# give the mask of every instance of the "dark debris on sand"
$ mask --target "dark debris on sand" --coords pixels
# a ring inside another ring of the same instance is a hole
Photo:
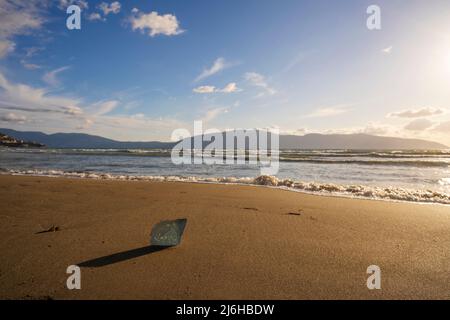
[[[53,225],[49,228],[35,233],[38,234],[53,232],[56,232],[61,230],[62,229],[58,226]]]

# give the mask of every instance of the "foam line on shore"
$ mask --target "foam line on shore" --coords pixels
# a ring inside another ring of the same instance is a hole
[[[379,187],[359,185],[342,185],[330,183],[306,182],[296,181],[289,179],[279,179],[273,176],[245,177],[240,178],[232,177],[203,177],[159,176],[119,175],[104,173],[78,172],[69,172],[58,170],[2,170],[0,174],[23,175],[58,177],[79,178],[103,180],[140,181],[169,182],[213,183],[220,184],[237,184],[246,185],[265,186],[312,194],[326,195],[377,200],[398,201],[414,202],[423,203],[450,204],[450,195],[432,190],[414,190],[397,187]]]

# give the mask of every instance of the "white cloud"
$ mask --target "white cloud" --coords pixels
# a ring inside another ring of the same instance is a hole
[[[0,59],[3,58],[10,53],[14,51],[15,47],[15,43],[9,40],[0,40]]]
[[[396,127],[391,125],[382,124],[374,122],[370,122],[363,126],[351,127],[343,128],[339,128],[323,130],[315,130],[314,132],[318,133],[327,134],[364,134],[380,136],[402,136],[403,132]]]
[[[42,66],[36,64],[30,63],[29,63],[25,60],[22,59],[20,62],[25,68],[30,70],[34,70],[42,68]]]
[[[139,11],[139,9],[135,8],[134,8],[130,11],[133,13],[138,13]]]
[[[381,124],[377,123],[369,122],[366,126],[357,132],[358,133],[362,133],[372,135],[384,135],[393,134],[394,131],[395,133],[395,128],[389,125]]]
[[[184,32],[184,30],[180,29],[180,26],[176,16],[171,14],[160,15],[154,11],[147,14],[143,13],[138,13],[130,18],[130,21],[133,31],[138,30],[144,33],[147,32],[149,36],[153,37],[160,34],[170,36],[178,35]]]
[[[433,131],[443,132],[444,133],[450,133],[450,121],[444,121],[446,122],[442,122],[435,127],[434,126]]]
[[[220,57],[214,61],[214,62],[212,66],[203,70],[201,74],[195,79],[195,82],[197,82],[220,72],[230,66],[231,66],[224,58]]]
[[[220,108],[216,108],[208,110],[202,119],[203,122],[208,122],[213,120],[219,116],[220,115],[226,113],[228,113],[228,109],[223,107],[218,107]]]
[[[102,2],[98,7],[103,13],[106,16],[112,13],[113,14],[117,14],[119,13],[121,9],[121,4],[119,3],[121,2],[115,1],[109,4],[105,2]]]
[[[173,131],[178,128],[186,128],[191,125],[171,118],[152,118],[148,116],[138,115],[133,116],[125,115],[118,115],[110,116],[106,115],[104,116],[94,118],[95,126],[89,129],[89,133],[94,134],[98,134],[102,136],[109,137],[114,139],[130,141],[130,140],[139,141],[153,140],[170,141],[170,138]]]
[[[78,5],[82,10],[88,8],[88,2],[84,0],[59,0],[58,8],[65,11],[70,5]]]
[[[219,92],[228,93],[232,93],[241,91],[242,90],[238,88],[236,83],[233,82],[228,84]]]
[[[92,107],[95,111],[95,115],[103,115],[107,114],[117,108],[119,104],[119,101],[115,100],[112,100],[108,101],[104,101],[93,104]]]
[[[0,72],[0,110],[5,112],[4,120],[10,119],[9,126],[13,128],[23,120],[27,123],[26,130],[35,130],[49,133],[78,131],[95,134],[120,140],[164,140],[169,141],[172,131],[177,128],[185,128],[191,125],[172,118],[153,118],[143,115],[132,116],[121,114],[109,115],[108,113],[117,108],[119,101],[103,101],[83,106],[82,99],[51,94],[49,90],[42,88],[35,88],[28,85],[11,83]],[[14,114],[6,116],[9,112]],[[12,123],[14,119],[18,121]]]
[[[90,13],[92,14],[88,15],[87,19],[91,21],[106,21],[106,19],[102,17],[99,13]]]
[[[51,95],[48,90],[41,88],[36,88],[23,84],[16,84],[10,83],[0,72],[0,100],[0,109],[19,112],[25,112],[53,114],[64,114],[72,116],[82,115],[83,111],[80,106],[80,101],[76,99],[61,96]]]
[[[309,130],[306,128],[298,128],[300,129],[296,129],[293,133],[292,131],[292,134],[297,135],[305,135],[309,133]]]
[[[214,86],[200,86],[198,87],[193,89],[193,92],[201,94],[220,93],[233,93],[241,91],[242,90],[238,88],[236,83],[233,82],[228,84],[222,89],[219,89]]]
[[[260,74],[253,72],[247,72],[244,76],[244,78],[248,81],[249,81],[254,85],[262,87],[268,86],[264,76]]]
[[[273,95],[276,93],[276,90],[271,87],[268,83],[268,82],[264,76],[258,73],[254,72],[248,72],[244,74],[244,77],[251,85],[262,88],[264,89],[266,94]]]
[[[389,46],[391,47],[387,47],[381,50],[383,52],[381,53],[387,54],[391,54],[393,47],[394,46]]]
[[[212,93],[216,92],[216,88],[213,86],[200,86],[198,87],[193,89],[193,92],[201,94],[205,94]]]
[[[4,114],[0,114],[0,121],[4,122],[8,122],[19,123],[21,124],[25,122],[27,119],[26,117],[22,115],[18,115],[10,112],[11,113]]]
[[[370,122],[363,126],[352,127],[342,128],[338,128],[323,130],[319,130],[309,131],[309,133],[336,134],[363,134],[381,136],[399,136],[400,132],[396,127],[390,125],[382,124],[374,122]]]
[[[1,23],[0,34],[0,38],[7,39],[17,35],[26,34],[32,31],[32,30],[40,28],[45,21],[40,7],[41,1],[30,1],[20,0],[12,1],[0,0],[0,19]]]
[[[312,132],[307,128],[297,128],[299,129],[285,130],[280,131],[280,134],[283,135],[295,135],[302,136]]]
[[[50,85],[55,87],[60,85],[60,82],[58,78],[57,79],[58,74],[70,68],[69,66],[65,66],[51,71],[44,74],[43,79],[43,81]]]
[[[307,133],[336,134],[366,134],[380,136],[384,136],[404,138],[414,138],[423,139],[440,142],[449,145],[450,127],[450,121],[440,123],[436,125],[436,123],[423,119],[415,119],[420,121],[411,121],[412,125],[408,128],[402,126],[398,126],[382,123],[370,122],[364,126],[337,128],[322,130],[306,129]]]
[[[398,112],[390,113],[386,117],[393,118],[391,117],[406,118],[417,118],[431,116],[442,114],[447,110],[441,108],[437,108],[425,107],[426,108],[416,109],[411,109],[403,110]]]
[[[421,118],[423,119],[418,119],[414,120],[408,124],[404,127],[405,130],[416,131],[422,131],[427,129],[433,126],[434,123],[431,121],[427,119]]]
[[[94,12],[90,13],[86,18],[90,21],[106,21],[106,17],[110,14],[117,14],[121,11],[121,6],[120,2],[116,1],[115,1],[111,3],[101,2],[97,7],[101,12],[102,13]]]
[[[77,131],[78,130],[82,130],[90,128],[94,123],[93,119],[87,118],[82,122],[82,124],[76,126]]]
[[[351,110],[346,106],[331,106],[333,107],[328,107],[320,108],[313,112],[307,115],[306,117],[311,118],[329,117],[338,115],[349,112]]]
[[[39,29],[45,21],[43,12],[40,8],[41,3],[44,8],[45,6],[45,2],[34,0],[16,0],[14,1],[0,0],[0,59],[4,57],[9,53],[13,51],[15,47],[15,43],[11,39],[19,35],[29,34],[34,30]]]
[[[44,50],[44,48],[42,47],[28,47],[30,48],[26,48],[25,51],[26,52],[25,54],[27,58],[30,58],[34,56],[40,51]]]

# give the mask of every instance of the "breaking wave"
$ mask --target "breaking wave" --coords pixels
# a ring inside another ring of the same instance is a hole
[[[183,182],[206,183],[233,184],[237,184],[265,186],[322,195],[330,195],[357,198],[426,203],[450,204],[450,194],[429,190],[414,190],[397,187],[382,187],[358,185],[342,185],[330,183],[304,182],[287,179],[281,179],[271,176],[260,176],[255,178],[247,177],[240,178],[232,177],[224,177],[218,178],[214,177],[156,176],[126,175],[118,175],[106,173],[76,172],[70,172],[58,170],[8,170],[2,169],[0,174],[25,175],[56,177],[81,178],[104,180],[143,181],[166,182]],[[449,183],[448,180],[440,183]]]

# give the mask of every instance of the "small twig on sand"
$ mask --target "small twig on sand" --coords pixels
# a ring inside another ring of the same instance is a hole
[[[52,232],[56,232],[61,230],[59,226],[52,225],[50,228],[40,231],[35,234],[38,234]]]
[[[259,211],[257,208],[250,207],[246,207],[242,209],[246,210]]]

